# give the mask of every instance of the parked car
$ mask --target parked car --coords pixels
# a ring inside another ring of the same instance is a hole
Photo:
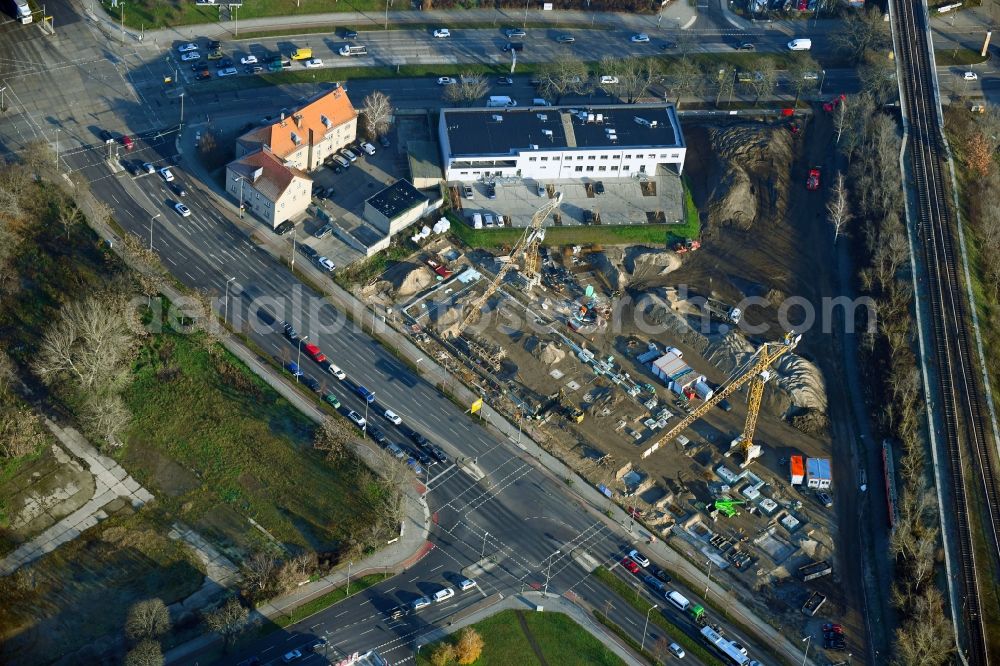
[[[227,58],[219,60],[215,65],[217,69],[229,68],[234,66],[233,61]]]
[[[185,204],[178,202],[174,206],[175,210],[183,217],[187,217],[191,215],[191,211]]]
[[[818,190],[820,186],[821,176],[820,168],[814,167],[809,170],[806,185],[806,189],[812,191]]]
[[[486,186],[487,196],[490,199],[496,199],[496,188],[494,184],[491,183]]]
[[[157,172],[153,164],[146,162],[142,166],[147,174],[153,174]]]
[[[338,398],[332,393],[327,393],[324,397],[324,401],[325,401],[336,409],[340,409],[341,404]]]
[[[391,410],[386,409],[384,413],[384,417],[395,425],[401,425],[402,421],[401,417]]]
[[[317,363],[322,363],[327,360],[325,355],[321,351],[317,345],[310,343],[306,343],[302,345],[302,350]]]
[[[312,247],[304,243],[300,243],[298,246],[299,251],[304,255],[310,259],[314,259],[319,256],[317,251]]]
[[[208,49],[211,51],[216,51],[221,49],[221,42],[217,40],[210,40],[208,43]]]
[[[351,166],[350,161],[341,155],[338,154],[333,156],[333,160],[341,167],[345,169],[349,168]]]
[[[458,584],[461,591],[466,591],[474,588],[478,585],[474,580],[468,579],[462,579]]]
[[[315,238],[320,239],[326,238],[328,236],[332,233],[333,229],[331,224],[327,223],[318,229],[313,234]]]
[[[455,593],[453,589],[449,587],[438,591],[433,594],[433,598],[434,602],[442,602],[447,600],[453,597]]]
[[[823,506],[827,508],[831,508],[833,506],[833,502],[832,498],[828,493],[822,492],[818,492],[816,495],[817,501]]]
[[[178,52],[183,53],[197,51],[199,47],[196,43],[187,43],[181,45],[177,47]]]
[[[344,28],[341,33],[343,38],[350,39],[356,39],[358,36],[358,32],[352,29],[348,28]]]
[[[168,167],[164,167],[159,170],[159,172],[166,182],[170,182],[174,180],[174,176]]]
[[[669,583],[672,579],[670,575],[665,571],[657,567],[654,567],[653,571],[656,578],[664,582]]]
[[[240,58],[240,63],[244,65],[256,64],[259,62],[256,56],[252,55],[248,55]]]
[[[465,199],[474,199],[474,191],[472,185],[463,185],[463,195]]]
[[[196,80],[209,80],[211,77],[211,72],[207,69],[203,69],[198,72],[196,76]]]
[[[571,35],[566,33],[557,36],[556,41],[563,44],[575,42],[575,38]]]
[[[383,135],[384,136],[380,136],[378,140],[381,147],[386,148],[387,148],[391,145],[389,138]]]
[[[292,377],[301,377],[303,374],[301,370],[298,365],[294,362],[289,362],[285,364],[284,368],[294,376]]]
[[[513,85],[513,79],[508,76],[504,76],[497,79],[497,85],[508,86]]]
[[[287,233],[294,228],[294,224],[291,220],[287,220],[274,228],[274,233],[279,236]]]
[[[447,38],[451,36],[449,29],[443,28],[439,29],[435,29],[433,32],[433,36],[436,38]]]
[[[264,67],[259,65],[246,66],[244,72],[251,74],[259,73],[264,71]]]
[[[630,38],[631,43],[647,43],[651,40],[648,35],[644,33],[633,34]]]
[[[508,28],[504,30],[504,33],[507,38],[522,37],[526,37],[526,32],[524,29],[514,28]]]
[[[640,571],[640,567],[634,561],[627,557],[622,559],[622,564],[631,574],[638,575]]]
[[[354,162],[358,159],[358,155],[354,152],[348,148],[343,148],[340,152],[340,154],[347,158],[350,162]]]
[[[455,78],[443,76],[437,79],[437,85],[452,85],[457,83],[457,80]]]
[[[304,66],[307,68],[319,68],[323,67],[323,63],[322,59],[316,58],[312,58],[304,62]]]
[[[595,194],[599,195],[603,195],[605,192],[605,187],[602,181],[597,181],[594,185],[594,190]]]
[[[201,56],[197,51],[189,52],[181,55],[181,61],[186,62],[200,60]]]
[[[375,156],[376,152],[375,146],[368,142],[360,142],[359,145],[360,149],[370,156]]]
[[[322,269],[328,272],[332,272],[336,267],[334,263],[325,256],[319,256],[316,260],[317,265]]]
[[[302,383],[309,387],[312,390],[317,393],[321,392],[321,387],[319,382],[311,376],[303,376]]]
[[[431,601],[426,597],[420,597],[414,600],[411,604],[413,610],[415,611],[427,607],[431,605]]]
[[[216,73],[218,77],[226,77],[238,74],[237,68],[233,67],[228,67],[220,70]]]
[[[600,81],[601,85],[609,85],[618,84],[619,80],[617,76],[604,75],[600,77]]]

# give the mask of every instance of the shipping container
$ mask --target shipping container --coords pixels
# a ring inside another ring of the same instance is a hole
[[[790,481],[792,485],[800,485],[804,482],[805,469],[803,456],[799,455],[794,455],[790,457]]]

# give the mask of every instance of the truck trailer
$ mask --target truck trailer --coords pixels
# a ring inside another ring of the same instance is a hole
[[[29,24],[33,22],[32,14],[27,0],[11,0],[11,4],[13,5],[15,16],[22,24]]]

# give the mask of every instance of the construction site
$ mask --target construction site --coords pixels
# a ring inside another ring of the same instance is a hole
[[[825,372],[815,357],[830,354],[819,335],[782,325],[788,298],[817,299],[816,266],[826,239],[821,216],[823,200],[804,188],[805,133],[782,122],[746,122],[684,126],[689,145],[686,173],[704,228],[699,238],[670,238],[663,246],[547,245],[542,224],[560,205],[558,186],[552,187],[517,243],[489,250],[465,247],[450,237],[430,238],[417,253],[356,290],[361,297],[393,314],[393,322],[467,385],[478,387],[484,399],[634,516],[656,538],[665,539],[775,623],[803,630],[821,621],[851,622],[841,580],[838,525],[833,507],[838,450],[830,443]]]

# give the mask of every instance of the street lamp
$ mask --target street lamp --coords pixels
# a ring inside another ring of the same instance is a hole
[[[527,19],[528,8],[529,6],[530,0],[526,0],[525,5],[524,21],[523,25],[523,29],[526,29]]]
[[[120,14],[121,18],[120,19],[121,23],[120,24],[120,28],[121,32],[120,41],[124,44],[124,10],[125,2],[120,2],[121,13]]]
[[[153,248],[153,232],[154,220],[160,216],[160,213],[158,213],[150,218],[150,239],[149,248],[152,252]]]
[[[825,74],[826,74],[825,70],[821,70],[821,77],[819,86],[818,95],[820,96],[822,95],[822,91],[825,80]]]
[[[708,565],[708,577],[706,585],[705,592],[703,596],[706,601],[708,600],[708,596],[709,588],[711,581],[711,569],[713,562],[710,558],[707,563]]]
[[[812,635],[807,636],[803,638],[802,637],[801,642],[806,642],[806,647],[802,662],[802,666],[805,666],[808,655],[809,649],[811,642]]]
[[[351,568],[354,562],[350,561],[349,562],[346,585],[346,595],[349,596],[350,577],[351,573]]]
[[[234,178],[240,182],[239,205],[239,216],[242,220],[244,216],[243,191],[243,185],[245,181],[245,177],[241,176],[234,176]],[[293,254],[292,263],[292,267],[294,267],[294,252]],[[293,239],[294,237],[294,228],[293,230]]]
[[[300,373],[295,375],[296,383],[299,383],[299,377],[301,373],[301,356],[302,346],[308,341],[308,336],[302,336],[298,344],[298,349],[296,365],[299,372]]]
[[[60,152],[59,143],[59,135],[62,129],[58,128],[56,130],[56,137],[55,160],[55,165],[58,170],[59,164],[59,150]]]
[[[295,254],[296,244],[296,230],[293,225],[292,232],[292,236],[293,246],[290,263],[290,267],[292,272],[294,273]]]
[[[644,648],[644,643],[646,636],[650,615],[652,611],[658,608],[658,604],[654,604],[653,606],[649,608],[646,614],[646,620],[644,626],[643,634],[640,649],[640,653]]]
[[[230,283],[234,281],[236,278],[235,276],[230,278],[226,281],[225,290],[224,315],[224,322],[228,322],[228,299],[229,287]]]
[[[561,550],[556,550],[550,557],[545,580],[543,592],[543,597],[547,597],[547,593],[549,582],[552,564],[554,560],[555,556],[561,554]]]
[[[4,93],[7,87],[8,86],[2,86],[0,89],[0,112],[6,112],[6,107],[4,101]]]
[[[486,542],[489,535],[488,531],[484,533],[482,550],[480,560],[481,561],[485,558],[485,554]]]
[[[180,113],[179,126],[179,130],[181,130],[183,126],[184,108],[184,96],[185,98],[184,92],[180,92]]]

